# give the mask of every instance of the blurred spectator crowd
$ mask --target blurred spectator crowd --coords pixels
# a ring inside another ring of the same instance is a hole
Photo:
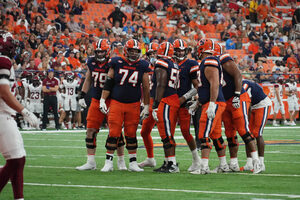
[[[70,71],[83,75],[87,67],[86,59],[94,54],[94,43],[100,38],[108,38],[112,46],[112,56],[122,55],[124,42],[131,38],[139,40],[142,45],[143,55],[149,43],[155,41],[159,43],[163,41],[173,42],[177,38],[185,39],[191,49],[189,57],[194,57],[194,48],[198,40],[206,37],[221,42],[227,52],[231,54],[246,78],[255,79],[260,82],[271,82],[281,75],[287,77],[291,74],[299,74],[300,48],[300,4],[295,0],[253,0],[249,1],[243,0],[238,1],[234,0],[141,0],[16,0],[5,0],[0,3],[0,27],[13,33],[18,42],[17,54],[13,61],[15,70],[21,72],[26,71],[46,71],[51,68],[59,72]]]

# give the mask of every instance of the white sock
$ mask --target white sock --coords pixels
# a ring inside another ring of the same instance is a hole
[[[204,166],[208,166],[208,163],[209,159],[207,158],[203,158],[202,157],[201,162],[203,165]]]
[[[165,157],[165,162],[168,162],[168,157]]]
[[[129,161],[132,162],[136,162],[136,153],[132,153],[134,154],[129,154]]]
[[[253,151],[252,153],[251,151],[251,156],[253,160],[258,160],[258,155],[257,151]]]
[[[95,163],[95,155],[87,155],[87,162],[91,163]]]
[[[238,161],[237,157],[233,158],[230,158],[230,163],[233,164],[237,164],[238,162]]]
[[[19,199],[14,199],[17,200],[24,200],[24,198],[17,198]]]
[[[220,165],[226,165],[227,164],[226,160],[226,156],[221,156],[220,158],[219,156]]]
[[[253,165],[253,162],[251,157],[247,157],[247,160],[246,165],[251,166]]]
[[[277,123],[276,122],[276,120],[273,120],[273,124]]]
[[[151,158],[147,157],[148,160],[154,161],[154,157]]]
[[[200,157],[199,157],[197,149],[193,149],[195,150],[191,151],[193,159],[193,161],[200,161]]]
[[[118,161],[124,161],[124,155],[120,155],[122,156],[118,156]]]
[[[168,157],[168,161],[172,161],[175,166],[176,164],[176,157],[174,156],[170,156],[172,157]]]
[[[264,157],[259,157],[260,162],[263,164],[264,162]]]

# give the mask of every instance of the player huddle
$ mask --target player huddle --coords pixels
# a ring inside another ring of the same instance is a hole
[[[173,44],[166,42],[160,44],[153,42],[148,47],[144,59],[141,58],[141,47],[139,41],[132,39],[127,41],[124,48],[124,56],[110,58],[110,45],[108,40],[100,38],[95,47],[95,56],[88,59],[88,70],[79,99],[79,103],[82,107],[86,107],[85,96],[88,91],[92,89],[92,102],[87,115],[87,132],[86,136],[87,162],[83,165],[75,168],[79,170],[90,170],[96,168],[95,156],[96,148],[96,137],[103,120],[107,118],[109,132],[105,146],[107,150],[105,164],[101,170],[103,172],[108,172],[113,170],[114,153],[117,149],[118,170],[127,170],[124,158],[124,145],[129,152],[129,171],[141,172],[144,167],[156,167],[153,150],[153,143],[151,135],[152,128],[156,125],[162,140],[165,159],[162,165],[153,171],[164,173],[174,173],[179,172],[175,151],[176,145],[174,138],[176,124],[179,122],[181,132],[189,147],[192,155],[192,164],[187,170],[194,174],[205,174],[213,172],[236,172],[242,170],[251,170],[254,174],[265,170],[264,159],[264,144],[262,133],[270,111],[271,101],[264,93],[261,87],[252,81],[242,80],[242,76],[230,55],[222,53],[222,46],[209,39],[203,39],[198,42],[196,49],[198,61],[187,58],[189,48],[183,39],[176,39]],[[201,159],[198,154],[195,140],[190,132],[190,126],[191,116],[201,107],[198,137],[201,143]],[[142,122],[141,134],[147,151],[147,157],[142,163],[137,163],[137,129],[140,118]],[[240,168],[238,163],[237,154],[239,145],[236,131],[240,135],[245,144],[247,153],[247,162],[245,166]],[[213,170],[209,170],[209,156],[213,143],[220,161],[219,166]],[[227,164],[225,153],[225,143],[221,133],[222,122],[224,126],[230,155],[230,163]],[[248,119],[248,114],[251,110],[250,119]]]

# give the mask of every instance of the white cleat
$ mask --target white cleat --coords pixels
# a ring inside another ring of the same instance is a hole
[[[188,172],[196,171],[201,168],[200,165],[201,165],[200,160],[200,158],[198,162],[193,160],[192,165],[188,168]]]
[[[233,164],[231,163],[230,162],[229,167],[232,172],[240,172],[240,168],[238,163]]]
[[[226,165],[220,165],[210,172],[213,173],[224,173],[231,172],[231,170],[228,165],[229,164],[224,164]]]
[[[143,169],[141,169],[138,165],[136,161],[132,161],[134,162],[130,162],[129,165],[129,169],[127,170],[134,172],[141,172],[145,170]]]
[[[262,172],[263,172],[267,169],[265,169],[265,164],[263,163],[261,163],[260,167]]]
[[[286,119],[283,123],[285,125],[290,125],[288,121],[287,123]]]
[[[138,163],[138,165],[140,168],[149,167],[155,167],[156,165],[156,160],[153,158],[146,158],[145,160],[140,163]]]
[[[262,171],[261,164],[259,160],[253,160],[253,173],[256,174],[260,173]]]
[[[120,160],[117,161],[118,170],[122,170],[120,171],[124,170],[127,170],[126,164],[124,159]]]
[[[81,166],[76,167],[76,170],[81,170],[79,171],[88,170],[95,170],[96,168],[96,163],[94,162],[87,162],[87,163]]]
[[[296,124],[293,120],[291,123],[290,121],[290,126],[296,126]]]
[[[273,126],[277,127],[280,126],[280,125],[275,122],[275,124],[273,121]]]
[[[200,174],[210,174],[211,172],[209,168],[209,166],[205,166],[201,165]]]
[[[101,172],[108,172],[113,171],[113,161],[109,160],[105,160],[105,164],[103,168],[102,167]]]
[[[253,165],[250,165],[246,164],[246,165],[240,168],[240,171],[253,171]]]

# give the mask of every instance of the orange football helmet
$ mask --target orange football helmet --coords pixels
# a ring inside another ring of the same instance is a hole
[[[219,56],[223,54],[223,49],[222,45],[218,44],[220,43],[215,43],[214,47],[215,51],[214,56]]]
[[[157,56],[165,58],[171,59],[174,53],[174,49],[172,44],[169,42],[164,42],[160,44],[157,52]]]
[[[180,61],[184,60],[186,57],[188,52],[188,48],[187,44],[184,40],[180,39],[176,39],[173,43],[174,51],[174,58]]]
[[[156,51],[157,52],[159,45],[159,44],[155,42],[151,42],[148,46],[146,50],[147,53],[154,52]]]
[[[103,62],[104,62],[109,59],[110,55],[111,47],[110,42],[106,39],[99,39],[95,46],[95,56],[96,60],[102,63]]]
[[[135,62],[140,59],[141,53],[141,47],[140,43],[136,40],[135,39],[131,39],[127,41],[124,48],[124,53],[126,58],[131,62]]]
[[[209,39],[201,39],[197,44],[197,52],[199,59],[203,53],[209,53],[214,55],[215,53],[215,44],[213,40]]]

